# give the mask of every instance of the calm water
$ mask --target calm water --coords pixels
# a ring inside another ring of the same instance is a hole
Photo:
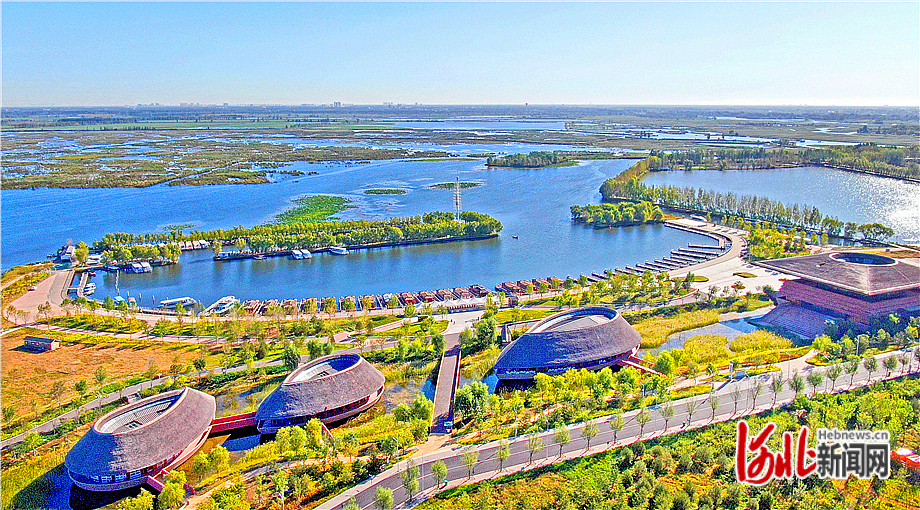
[[[666,256],[672,248],[692,242],[707,242],[705,237],[660,226],[649,226],[599,231],[571,224],[569,206],[599,201],[598,184],[629,166],[631,161],[599,161],[575,167],[534,170],[502,169],[486,170],[480,162],[418,162],[388,161],[363,165],[303,165],[307,169],[318,168],[322,175],[296,178],[259,186],[163,187],[140,190],[64,190],[86,212],[79,223],[96,238],[116,227],[96,225],[110,220],[126,231],[155,231],[168,224],[191,223],[207,228],[264,222],[289,205],[291,199],[307,194],[330,193],[352,198],[356,207],[340,214],[344,218],[378,218],[419,214],[432,210],[450,210],[452,203],[452,192],[428,189],[428,185],[458,178],[484,184],[463,192],[463,209],[489,213],[504,223],[501,238],[483,241],[388,248],[358,251],[344,258],[318,253],[313,259],[296,261],[284,257],[213,264],[210,251],[187,252],[177,264],[143,275],[119,274],[117,284],[113,274],[101,273],[95,279],[98,299],[118,293],[137,297],[144,306],[171,297],[190,296],[208,303],[230,293],[242,299],[299,298],[407,291],[482,284],[489,287],[504,281],[536,277],[578,275]],[[395,196],[366,196],[362,190],[375,187],[396,187],[409,190],[408,194]],[[111,217],[105,213],[131,201],[148,204],[146,210],[126,206],[124,215]],[[38,242],[37,234],[24,230],[8,233],[23,238],[23,243]],[[40,228],[61,228],[62,224],[39,215]],[[19,192],[60,195],[60,189]],[[56,233],[55,240],[77,235]]]
[[[870,175],[823,168],[805,167],[801,168],[770,170],[737,171],[654,172],[648,175],[643,182],[647,184],[683,186],[753,195],[763,196],[789,204],[797,203],[811,205],[819,208],[823,214],[837,217],[841,220],[861,223],[880,222],[896,230],[896,239],[917,239],[920,235],[920,184]]]

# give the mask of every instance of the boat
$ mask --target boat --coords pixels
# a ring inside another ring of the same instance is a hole
[[[312,257],[312,255],[310,251],[306,249],[303,249],[299,251],[301,251],[302,257],[304,259],[311,259]]]
[[[513,240],[514,239],[518,239],[518,235],[512,235]]]
[[[152,267],[150,263],[148,262],[141,262],[140,265],[142,267],[142,271],[140,272],[147,273],[152,272]]]
[[[173,299],[161,300],[159,306],[162,308],[174,308],[181,303],[183,307],[188,308],[196,304],[197,302],[196,300],[190,297],[182,297]]]
[[[349,251],[344,247],[338,246],[333,246],[329,248],[330,253],[334,254],[335,255],[348,255]]]
[[[298,249],[293,249],[291,255],[294,260],[299,260],[304,258],[303,253]]]
[[[234,296],[225,296],[204,310],[203,315],[214,314],[223,314],[230,310],[233,305],[240,301]]]
[[[260,255],[255,255],[253,258],[256,260],[265,260],[265,255],[259,254]]]
[[[96,284],[91,282],[85,285],[83,290],[83,294],[86,295],[90,295],[94,293],[96,289]]]

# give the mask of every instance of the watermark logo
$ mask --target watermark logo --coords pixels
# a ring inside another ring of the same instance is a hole
[[[776,423],[769,422],[758,434],[752,434],[746,421],[742,420],[737,424],[735,472],[739,483],[762,486],[774,479],[805,478],[813,475],[825,479],[845,479],[851,476],[866,479],[875,476],[881,479],[888,478],[890,473],[890,455],[889,436],[887,431],[855,431],[831,429],[817,429],[815,436],[818,442],[815,448],[808,448],[808,437],[812,431],[804,425],[795,437],[791,432],[783,433],[780,452],[774,452],[766,445],[776,428]]]

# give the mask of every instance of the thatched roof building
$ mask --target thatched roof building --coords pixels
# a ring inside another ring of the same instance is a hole
[[[148,476],[171,464],[183,461],[195,453],[207,437],[216,409],[214,397],[193,389],[185,388],[149,397],[114,410],[101,417],[67,454],[65,464],[70,477],[76,485],[87,490],[100,491],[118,490],[143,484]]]
[[[638,350],[641,340],[639,333],[615,310],[597,305],[555,314],[534,325],[526,333],[503,349],[495,365],[496,376],[501,380],[532,379],[538,372],[556,376],[570,369],[588,369],[595,370],[614,365],[632,365],[631,358]]]
[[[867,323],[871,318],[898,312],[918,313],[920,309],[920,265],[918,259],[896,259],[876,254],[859,252],[836,252],[753,262],[760,266],[800,278],[785,281],[775,295],[780,300],[836,317],[852,318]]]
[[[312,418],[317,418],[326,423],[336,422],[360,413],[376,403],[383,392],[385,376],[357,354],[333,354],[312,361],[294,371],[260,404],[255,417],[259,432],[265,434],[277,432],[279,428],[304,424]]]

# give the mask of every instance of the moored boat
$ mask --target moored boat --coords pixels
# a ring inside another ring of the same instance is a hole
[[[194,305],[198,302],[196,300],[190,297],[182,297],[173,299],[161,300],[159,306],[162,308],[175,308],[178,304],[182,304],[186,308]]]
[[[334,254],[335,255],[348,255],[349,251],[344,247],[340,246],[333,246],[329,248],[330,253]]]
[[[233,305],[239,302],[235,296],[225,296],[210,306],[203,312],[205,315],[210,314],[221,314],[225,313],[230,310]]]

